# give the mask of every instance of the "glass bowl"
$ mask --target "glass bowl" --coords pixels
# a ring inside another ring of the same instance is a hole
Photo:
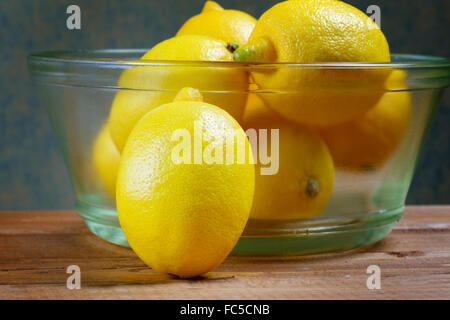
[[[386,102],[387,113],[393,114],[389,124],[374,124],[369,134],[381,136],[381,144],[356,143],[359,134],[346,134],[335,151],[338,157],[334,158],[334,180],[330,197],[322,211],[314,216],[283,219],[251,218],[233,253],[258,255],[303,254],[347,250],[375,243],[387,235],[403,214],[405,201],[421,147],[443,92],[450,82],[450,60],[427,56],[393,54],[391,63],[332,63],[310,64],[279,63],[271,64],[244,64],[229,62],[150,61],[138,60],[147,50],[130,50],[89,50],[44,52],[30,55],[27,60],[31,76],[38,84],[40,94],[57,136],[76,196],[76,210],[94,234],[114,244],[129,246],[121,230],[115,206],[114,191],[115,174],[113,169],[102,175],[96,167],[93,153],[99,132],[108,121],[112,104],[118,92],[138,95],[160,95],[169,102],[181,88],[186,86],[197,87],[208,101],[245,101],[253,94],[272,105],[298,102],[301,109],[301,100],[306,98],[310,104],[320,101],[332,106],[341,106],[346,101],[358,107],[369,96],[378,101],[386,95],[393,98]],[[372,148],[385,156],[381,163],[356,166],[337,161],[341,148],[346,149],[351,158],[360,156],[377,157]],[[253,79],[263,78],[272,73],[294,77],[301,75],[303,80],[282,85],[274,81],[266,81],[265,88],[253,83]],[[130,82],[118,81],[123,71],[144,67],[144,72],[137,73],[143,78]],[[395,115],[402,114],[399,97],[406,94],[410,97],[407,119],[399,122]],[[214,81],[234,72],[251,75],[244,89],[233,76],[226,81]],[[403,76],[381,86],[380,77],[373,77],[369,74],[390,74],[397,72]],[[277,195],[291,192],[292,185],[287,174],[286,183],[277,187]],[[207,75],[211,80],[205,88],[196,79],[198,74]],[[297,208],[287,201],[281,210],[296,212]],[[324,126],[306,126],[321,136]],[[338,125],[335,133],[331,133],[331,141],[343,133]],[[111,150],[101,153],[108,159],[121,156],[109,154]],[[181,75],[188,71],[193,76],[186,78]],[[216,84],[226,82],[225,88]],[[262,212],[267,204],[260,204]],[[366,117],[364,112],[358,119]],[[332,147],[325,138],[331,152]],[[327,101],[322,97],[332,97]]]

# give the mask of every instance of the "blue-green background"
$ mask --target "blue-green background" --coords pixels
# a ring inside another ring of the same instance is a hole
[[[200,11],[204,0],[167,0],[163,1],[149,0],[86,0],[70,1],[48,0],[0,0],[0,204],[0,209],[56,209],[73,207],[73,196],[69,180],[48,119],[43,107],[38,101],[36,91],[27,74],[26,57],[29,52],[53,49],[98,48],[146,48],[173,35],[186,19]],[[365,11],[370,4],[377,4],[381,7],[382,28],[388,39],[392,52],[426,54],[449,57],[450,0],[361,0],[348,2]],[[446,92],[423,151],[408,198],[408,203],[422,204],[439,203],[450,203],[449,129],[450,121],[450,94]],[[223,0],[219,2],[225,7],[242,9],[257,17],[263,12],[278,1],[270,0]],[[66,7],[71,4],[80,5],[82,13],[82,30],[72,32],[66,28]]]

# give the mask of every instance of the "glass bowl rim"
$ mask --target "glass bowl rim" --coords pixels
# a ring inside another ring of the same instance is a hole
[[[113,54],[143,54],[149,50],[147,49],[78,49],[76,50],[60,50],[44,51],[28,54],[28,61],[31,63],[59,63],[93,65],[106,67],[135,66],[176,66],[238,68],[255,70],[260,69],[304,68],[331,69],[383,69],[387,68],[404,69],[450,69],[450,59],[442,57],[416,54],[398,54],[392,53],[391,57],[403,60],[398,62],[332,62],[310,63],[278,62],[265,63],[259,62],[245,63],[230,61],[194,61],[172,60],[147,60],[120,58],[94,58],[84,57],[81,55],[95,55],[102,54],[106,56]]]

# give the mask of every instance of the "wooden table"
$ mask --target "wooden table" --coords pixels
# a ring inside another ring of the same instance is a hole
[[[344,253],[297,257],[230,257],[219,267],[202,279],[190,280],[178,280],[169,276],[157,274],[143,264],[131,250],[110,244],[91,234],[80,217],[73,211],[34,211],[0,212],[0,299],[221,299],[395,299],[399,298],[430,299],[450,299],[450,206],[415,206],[407,208],[404,218],[386,239],[370,247]],[[70,290],[66,288],[66,280],[70,275],[65,272],[68,265],[78,265],[81,270],[81,290]],[[381,290],[368,290],[366,283],[369,276],[366,272],[369,265],[378,265],[381,270]]]

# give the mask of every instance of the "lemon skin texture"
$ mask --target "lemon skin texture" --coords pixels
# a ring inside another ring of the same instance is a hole
[[[339,62],[390,62],[389,47],[385,37],[379,28],[366,14],[343,2],[331,0],[291,0],[277,4],[263,14],[258,21],[249,39],[248,44],[236,50],[234,54],[236,62],[257,62],[316,63]],[[390,72],[384,70],[289,67],[251,72],[259,88],[278,92],[264,97],[267,106],[289,120],[310,125],[330,125],[347,121],[362,114],[375,105],[380,98],[384,89],[384,82]]]
[[[178,91],[184,87],[194,87],[202,91],[205,101],[221,107],[238,119],[242,116],[246,101],[246,94],[240,94],[216,93],[222,91],[244,92],[248,85],[248,75],[243,70],[204,67],[187,62],[174,66],[140,66],[128,69],[122,73],[118,83],[119,87],[139,90],[120,90],[116,95],[110,111],[109,124],[111,135],[120,153],[121,152],[132,129],[139,119],[149,111],[163,104],[171,102]],[[142,60],[172,60],[195,61],[233,61],[233,55],[227,48],[227,43],[209,37],[200,35],[185,35],[166,40],[158,44],[143,56]]]
[[[411,98],[409,93],[404,91],[397,92],[388,92],[384,94],[376,106],[363,115],[349,122],[325,128],[320,131],[328,145],[336,165],[353,170],[360,170],[375,169],[382,166],[397,149],[401,143],[409,127],[411,120]]]
[[[250,160],[244,164],[175,164],[171,159],[172,148],[178,143],[171,140],[172,133],[177,129],[185,129],[194,134],[194,122],[199,120],[203,127],[203,146],[213,141],[219,141],[235,130],[244,138],[245,133],[236,121],[222,109],[203,102],[177,101],[159,107],[151,111],[140,120],[132,131],[123,152],[118,175],[117,190],[117,208],[121,227],[131,247],[140,258],[157,272],[172,274],[184,278],[194,277],[206,273],[221,263],[234,247],[246,224],[252,204],[254,189],[254,165]]]
[[[120,160],[120,154],[111,138],[108,126],[104,125],[101,129],[96,138],[93,145],[92,157],[92,161],[97,178],[98,177],[107,193],[110,198],[115,199],[117,173]]]
[[[262,165],[258,162],[256,166],[255,179],[255,195],[250,218],[261,220],[290,220],[303,219],[319,215],[328,203],[332,192],[334,177],[334,165],[326,144],[318,134],[307,128],[294,123],[285,121],[279,117],[270,109],[265,106],[263,101],[259,96],[252,94],[249,98],[243,120],[244,129],[263,129],[270,128],[279,129],[279,171],[274,175],[260,175],[260,169]],[[272,153],[270,141],[268,147],[268,155]]]
[[[176,36],[188,34],[200,34],[214,37],[215,38],[227,42],[232,42],[241,45],[246,44],[251,33],[256,23],[256,19],[244,12],[236,10],[224,10],[218,3],[211,1],[206,1],[203,9],[201,13],[192,17],[183,24]]]

